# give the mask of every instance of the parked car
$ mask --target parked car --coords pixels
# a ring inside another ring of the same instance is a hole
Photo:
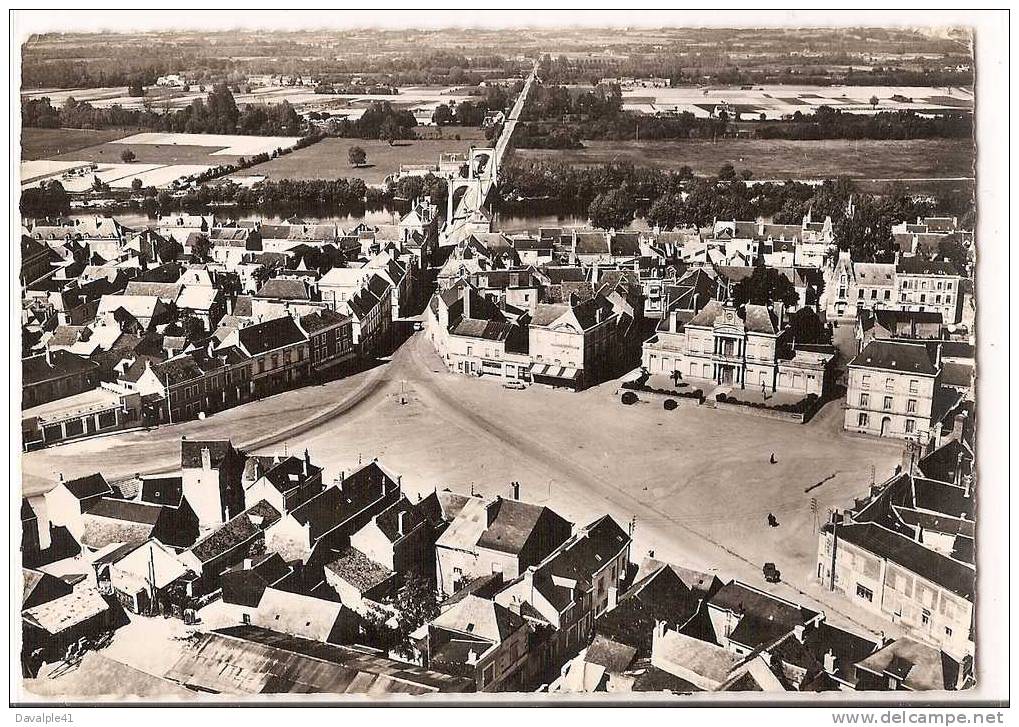
[[[504,388],[518,390],[522,390],[526,388],[526,384],[522,381],[518,380],[506,380],[502,385]]]
[[[769,583],[777,583],[780,579],[780,572],[772,561],[764,564],[763,571],[764,579]]]

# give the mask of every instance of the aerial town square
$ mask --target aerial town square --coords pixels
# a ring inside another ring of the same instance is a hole
[[[965,27],[690,28],[676,27],[326,28],[319,30],[153,30],[32,32],[21,45],[20,273],[21,408],[19,692],[25,702],[165,702],[317,695],[335,699],[447,700],[484,692],[547,699],[719,699],[710,692],[835,693],[974,690],[980,683],[976,583],[976,220],[974,34]]]

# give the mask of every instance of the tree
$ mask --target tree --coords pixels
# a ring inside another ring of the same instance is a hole
[[[387,118],[383,121],[379,131],[379,139],[387,142],[391,147],[401,136],[401,127],[391,118]]]
[[[658,198],[652,205],[646,216],[647,222],[651,225],[660,229],[671,230],[683,226],[683,199],[678,195],[666,195]]]
[[[394,606],[398,612],[397,619],[397,631],[400,636],[401,646],[396,648],[403,653],[409,651],[409,635],[425,623],[432,621],[439,615],[439,608],[437,595],[425,578],[416,575],[409,577],[396,594]]]
[[[718,170],[717,179],[725,181],[726,180],[733,180],[737,178],[737,174],[734,166],[730,163],[726,163]]]
[[[826,328],[816,313],[810,308],[804,307],[794,313],[789,319],[789,326],[793,342],[797,344],[820,344],[829,343]]]
[[[448,104],[440,104],[433,113],[432,120],[439,127],[453,123],[453,113]]]
[[[130,163],[135,161],[136,157],[135,153],[130,149],[124,149],[120,155],[122,162],[126,163]]]
[[[797,303],[798,296],[792,284],[786,276],[776,269],[757,265],[753,270],[752,274],[736,283],[732,291],[734,301],[737,306],[748,304],[769,305],[775,302],[781,302],[791,307]]]
[[[132,191],[136,192],[141,191],[143,185],[142,181],[138,178],[134,178],[131,183],[131,187]]]
[[[622,229],[627,227],[635,218],[636,201],[625,189],[621,188],[599,194],[589,203],[588,214],[593,225],[603,229]]]
[[[938,256],[954,265],[960,274],[966,275],[967,268],[969,263],[969,253],[966,247],[956,240],[946,239],[941,242],[938,247]]]
[[[367,155],[364,149],[360,146],[355,145],[348,149],[348,160],[351,166],[358,167],[365,165],[367,162]]]
[[[872,95],[869,100],[869,101],[873,108],[877,109],[876,108],[879,102],[879,100],[877,96],[876,95]]]
[[[198,235],[192,244],[191,249],[191,253],[194,259],[198,262],[205,263],[211,260],[212,243],[208,237],[204,235]]]

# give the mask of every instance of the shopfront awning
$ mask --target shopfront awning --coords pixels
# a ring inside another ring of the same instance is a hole
[[[539,377],[563,380],[564,381],[578,381],[580,373],[578,369],[570,367],[565,367],[553,364],[534,363],[530,368],[532,377]]]

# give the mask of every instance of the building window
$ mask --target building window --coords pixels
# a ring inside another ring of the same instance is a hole
[[[900,294],[900,302],[905,303],[907,299],[906,293],[904,292]]]
[[[893,389],[894,387],[894,378],[892,377],[888,377],[887,379],[886,377],[885,388],[888,389]]]
[[[884,292],[884,299],[885,301],[889,301],[891,296],[891,290],[887,288]]]
[[[951,628],[946,626],[945,629],[945,633],[946,637],[950,637],[954,634]]]
[[[869,387],[870,383],[870,374],[863,374],[861,378],[861,387],[865,388]]]
[[[905,425],[905,433],[915,433],[915,420],[911,419],[907,419]]]
[[[858,292],[858,299],[863,300],[865,296],[865,290],[861,288]]]
[[[867,413],[861,412],[858,416],[858,427],[867,427],[869,422],[869,418]]]
[[[876,300],[878,296],[877,295],[878,292],[876,288],[871,291],[871,298],[872,300]]]
[[[915,379],[911,379],[909,383],[909,389],[910,393],[918,393],[918,387],[919,381]]]
[[[909,399],[907,402],[907,413],[915,413],[916,409],[917,401],[914,399]]]
[[[921,620],[923,625],[929,625],[931,618],[931,612],[927,609],[923,609],[922,614]]]
[[[860,584],[857,584],[856,589],[856,593],[857,597],[861,598],[869,602],[873,602],[873,591],[870,589],[865,587]]]
[[[890,396],[885,396],[883,400],[883,410],[891,410],[892,406],[893,398]]]
[[[953,286],[953,283],[949,281],[949,282],[946,283],[946,290],[952,290]]]
[[[865,407],[869,406],[869,394],[865,393],[860,394],[860,406]]]

